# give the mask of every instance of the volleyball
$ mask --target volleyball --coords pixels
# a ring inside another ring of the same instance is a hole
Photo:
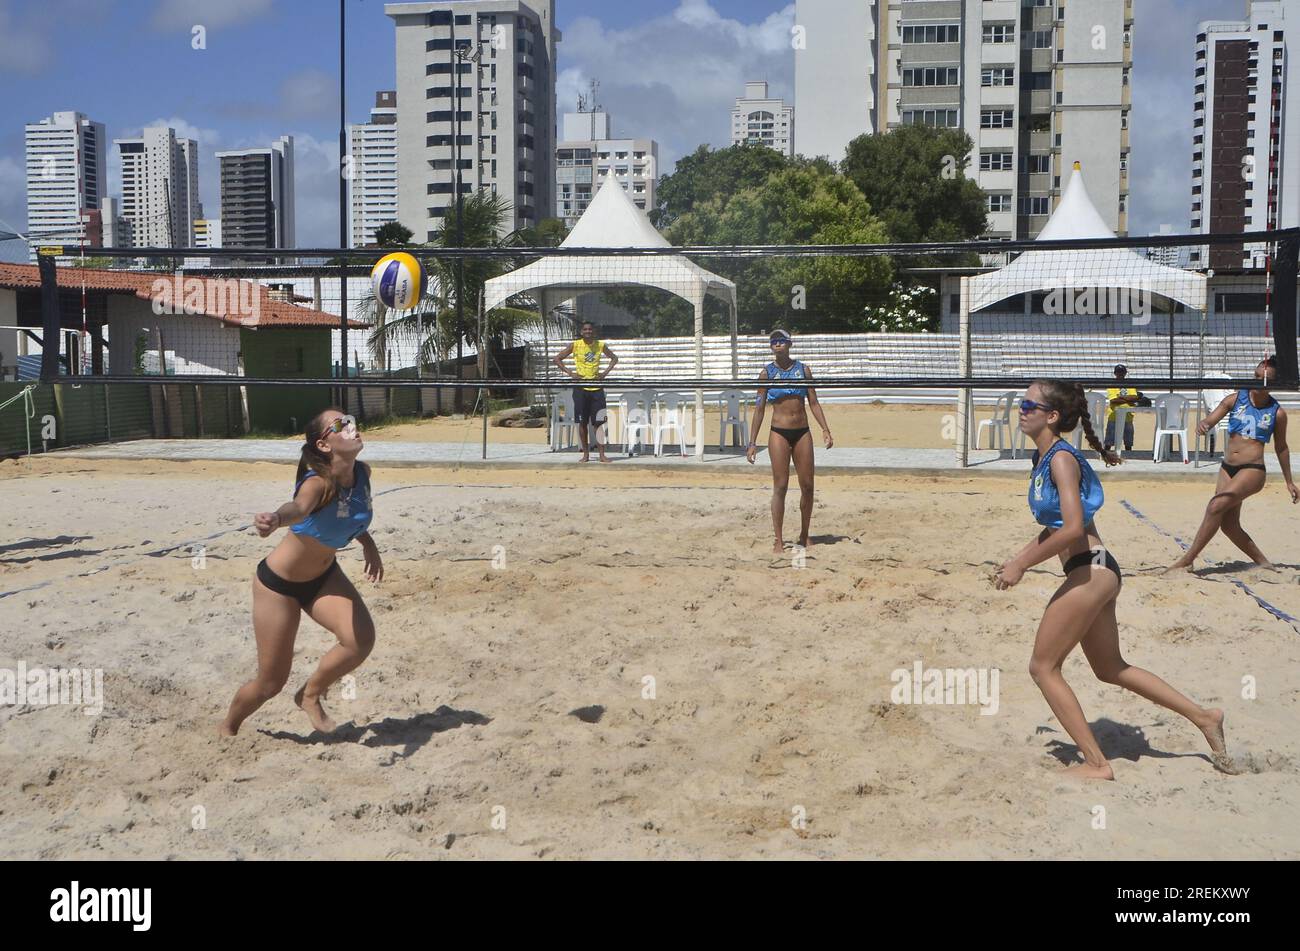
[[[375,298],[387,307],[396,310],[406,310],[414,307],[422,295],[423,283],[421,266],[411,254],[399,252],[387,255],[378,261],[372,270],[372,287]]]

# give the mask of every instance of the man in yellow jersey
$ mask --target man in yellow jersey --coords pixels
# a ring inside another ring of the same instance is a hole
[[[581,328],[581,337],[556,356],[553,361],[564,373],[581,382],[604,380],[617,364],[619,358],[604,343],[596,338],[594,324],[585,321]],[[575,386],[573,390],[575,413],[582,450],[581,462],[589,461],[589,442],[588,425],[594,425],[598,453],[602,463],[610,462],[605,453],[605,426],[607,415],[606,397],[603,389],[597,386]],[[566,368],[563,361],[572,354],[577,371]],[[602,372],[600,368],[602,355],[610,358],[609,366]]]
[[[1113,370],[1117,385],[1107,390],[1107,410],[1104,443],[1106,449],[1113,449],[1116,442],[1116,416],[1115,407],[1121,405],[1138,406],[1141,395],[1137,389],[1123,386],[1128,371],[1124,365],[1116,365]],[[1132,414],[1127,414],[1122,437],[1125,451],[1132,451],[1134,438],[1134,427]]]

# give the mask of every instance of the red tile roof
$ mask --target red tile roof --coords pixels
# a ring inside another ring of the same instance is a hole
[[[240,281],[246,286],[237,297],[256,292],[255,316],[244,315],[237,299],[234,308],[228,307],[230,294],[224,290],[226,278],[208,278],[189,272],[180,277],[166,273],[67,267],[59,267],[60,288],[79,289],[83,286],[89,291],[126,294],[151,302],[159,295],[166,302],[178,295],[175,306],[183,308],[188,297],[197,298],[198,284],[203,286],[203,301],[195,300],[196,316],[204,316],[219,320],[228,325],[255,328],[304,327],[338,328],[340,323],[339,316],[271,298],[268,287],[249,281]],[[0,264],[0,289],[18,290],[39,289],[40,282],[38,265]],[[350,318],[348,328],[363,329],[369,327],[368,323]]]

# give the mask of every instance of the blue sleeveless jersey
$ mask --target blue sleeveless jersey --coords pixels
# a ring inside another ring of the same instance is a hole
[[[291,527],[293,534],[312,538],[324,545],[337,550],[347,546],[369,527],[373,516],[368,465],[358,464],[355,468],[355,483],[350,489],[342,489],[334,500]],[[311,472],[295,486],[295,496],[307,479],[318,476]]]
[[[1104,504],[1104,495],[1101,483],[1091,466],[1081,453],[1065,440],[1060,440],[1051,447],[1040,461],[1038,452],[1034,453],[1031,479],[1028,496],[1030,509],[1038,524],[1058,529],[1064,525],[1060,507],[1060,495],[1051,473],[1051,460],[1058,451],[1067,451],[1074,455],[1080,467],[1080,492],[1083,504],[1084,524],[1089,523]]]
[[[1250,398],[1250,390],[1242,389],[1239,393],[1236,402],[1230,415],[1229,426],[1229,433],[1242,435],[1247,438],[1254,439],[1267,444],[1270,440],[1276,425],[1277,412],[1279,408],[1277,401],[1270,396],[1271,404],[1263,409],[1256,407]]]
[[[766,369],[769,380],[799,380],[804,379],[804,372],[802,363],[796,359],[787,370],[781,370],[775,362],[769,363]],[[768,387],[767,392],[767,401],[772,402],[780,398],[793,395],[802,397],[806,395],[807,387]]]

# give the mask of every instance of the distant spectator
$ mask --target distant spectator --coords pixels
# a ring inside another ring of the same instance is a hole
[[[1116,365],[1113,372],[1118,386],[1108,389],[1106,395],[1108,403],[1104,441],[1105,449],[1110,450],[1115,447],[1116,407],[1121,405],[1138,406],[1142,396],[1137,389],[1122,386],[1128,371],[1124,365]],[[1124,451],[1132,451],[1134,438],[1134,426],[1132,414],[1126,414],[1123,435]]]

